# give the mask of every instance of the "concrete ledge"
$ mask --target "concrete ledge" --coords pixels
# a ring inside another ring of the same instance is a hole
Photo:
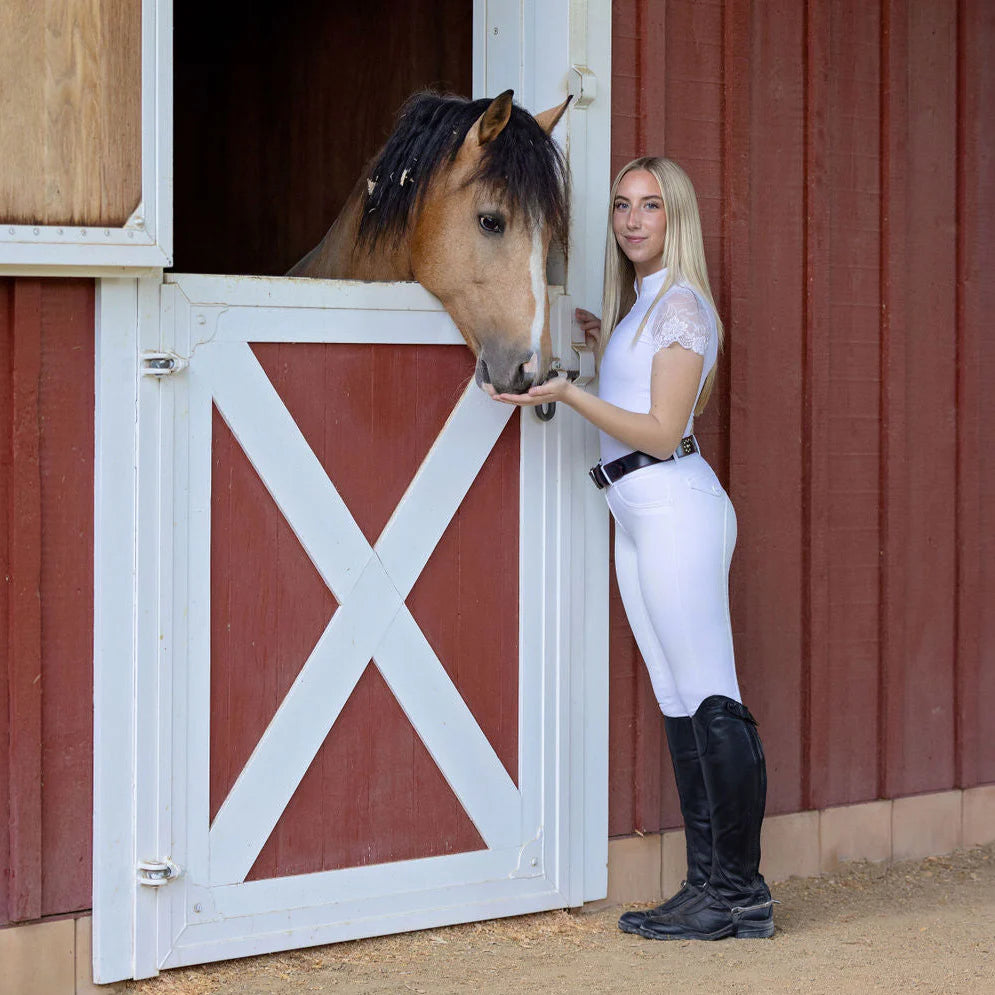
[[[951,791],[894,799],[892,810],[892,859],[897,861],[918,858],[950,852],[962,845],[962,791]]]
[[[0,930],[0,992],[21,995],[108,995],[125,992],[125,983],[97,986],[92,983],[92,918],[88,916],[76,919],[69,918],[9,927]]]
[[[963,828],[963,846],[982,846],[995,841],[995,784],[966,789],[963,793],[963,808],[962,812]]]
[[[776,881],[795,876],[805,877],[818,875],[820,871],[819,829],[820,815],[816,810],[769,817],[764,820],[761,838],[761,872],[767,880]]]
[[[763,827],[761,870],[769,881],[834,872],[845,861],[858,859],[887,862],[941,855],[963,846],[980,846],[995,841],[995,784],[963,789],[767,817]],[[654,902],[675,893],[687,871],[682,829],[649,836],[609,840],[609,900],[617,903]],[[647,885],[656,867],[659,871],[659,890],[647,895]],[[629,888],[628,881],[638,881],[638,887]],[[639,865],[627,866],[632,859],[637,859]]]
[[[825,809],[820,812],[820,871],[826,873],[833,872],[844,860],[863,859],[879,862],[892,860],[892,801],[877,801]]]
[[[631,902],[650,901],[659,893],[661,878],[661,854],[660,839],[657,833],[640,837],[636,836],[610,841],[608,871],[608,901],[617,904]],[[611,857],[612,852],[616,853],[614,862]]]
[[[75,924],[72,918],[50,922],[34,923],[0,930],[0,960],[3,990],[20,995],[75,995]]]

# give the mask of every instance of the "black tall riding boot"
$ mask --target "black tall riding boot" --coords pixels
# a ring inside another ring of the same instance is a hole
[[[667,901],[651,910],[624,912],[617,925],[625,932],[638,933],[647,915],[658,915],[676,911],[689,901],[699,896],[702,888],[709,881],[712,859],[712,839],[709,817],[709,805],[691,717],[664,717],[664,721],[685,828],[687,859],[687,874],[680,890]]]
[[[745,706],[723,695],[713,695],[702,702],[692,720],[709,802],[713,852],[710,879],[699,895],[676,910],[646,916],[639,932],[654,939],[718,939],[726,936],[765,937],[773,936],[772,898],[759,869],[761,828],[766,799],[766,766],[756,721]]]

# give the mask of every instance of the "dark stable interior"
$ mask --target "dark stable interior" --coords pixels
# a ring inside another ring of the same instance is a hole
[[[180,272],[282,275],[323,237],[369,160],[390,133],[397,110],[412,92],[429,87],[470,97],[472,69],[472,3],[468,0],[366,0],[360,4],[329,0],[301,0],[279,4],[257,0],[175,0],[174,71],[174,270]]]

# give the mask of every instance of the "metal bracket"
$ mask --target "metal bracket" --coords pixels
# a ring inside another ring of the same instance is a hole
[[[167,858],[163,860],[143,860],[138,862],[137,869],[137,876],[140,884],[152,887],[159,887],[179,877],[182,870],[172,861]]]
[[[541,826],[532,840],[528,840],[521,847],[516,868],[508,874],[510,878],[531,878],[540,876],[544,873],[543,862],[543,834]]]
[[[179,372],[188,366],[188,359],[171,352],[143,352],[141,356],[141,375],[159,378]]]
[[[585,65],[572,65],[569,74],[569,93],[573,96],[572,109],[583,109],[589,106],[597,97],[597,76]]]

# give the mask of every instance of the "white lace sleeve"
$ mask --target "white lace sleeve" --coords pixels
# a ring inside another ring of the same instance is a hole
[[[709,327],[707,317],[702,311],[693,293],[682,288],[668,294],[649,318],[647,331],[652,338],[654,353],[675,343],[704,357],[708,343]]]

